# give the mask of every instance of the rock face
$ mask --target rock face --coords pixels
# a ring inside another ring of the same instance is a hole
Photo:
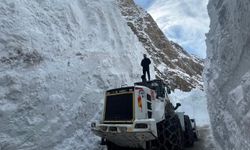
[[[207,93],[210,116],[211,121],[215,138],[223,150],[246,150],[250,149],[250,92],[250,19],[249,21],[250,13],[250,1],[218,0],[210,0],[208,7],[209,13],[211,20],[211,28],[207,37],[207,59],[205,73],[205,88]]]
[[[46,0],[19,1],[13,0],[2,0],[0,3],[0,56],[0,150],[99,150],[96,136],[92,136],[88,122],[99,115],[101,104],[103,100],[103,91],[108,88],[113,88],[120,87],[124,82],[128,84],[140,80],[141,69],[140,64],[140,58],[145,50],[134,34],[127,25],[123,18],[115,0],[60,0],[56,1]]]
[[[118,0],[122,13],[126,20],[128,25],[131,29],[137,36],[139,40],[143,45],[150,55],[155,64],[155,70],[157,74],[157,77],[161,78],[169,82],[173,90],[174,89],[180,89],[184,91],[190,91],[193,87],[198,87],[202,88],[202,79],[201,75],[203,70],[203,61],[195,57],[188,54],[182,47],[175,43],[168,40],[164,34],[153,19],[147,12],[135,5],[134,0]]]

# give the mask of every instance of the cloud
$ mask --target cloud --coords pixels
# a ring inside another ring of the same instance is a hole
[[[199,57],[204,58],[206,55],[205,33],[207,33],[209,29],[209,19],[206,6],[207,6],[208,0],[155,0],[147,10],[153,17],[156,21],[159,26],[170,40],[174,41],[181,45],[190,53],[198,56]]]

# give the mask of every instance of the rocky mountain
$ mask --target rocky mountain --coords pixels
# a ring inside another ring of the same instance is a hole
[[[168,40],[157,24],[151,16],[144,10],[136,5],[133,0],[118,0],[119,5],[121,9],[122,14],[126,20],[128,25],[131,29],[137,36],[139,40],[147,51],[155,64],[154,68],[156,72],[156,76],[167,81],[170,85],[172,89],[180,89],[184,91],[189,91],[196,87],[203,88],[202,82],[203,60],[189,54],[178,44]]]
[[[219,146],[224,150],[250,150],[250,79],[250,19],[249,21],[250,13],[250,1],[220,0],[209,0],[208,10],[211,21],[210,30],[207,36],[207,58],[204,76],[205,78],[205,90],[207,94],[209,110],[214,136]]]

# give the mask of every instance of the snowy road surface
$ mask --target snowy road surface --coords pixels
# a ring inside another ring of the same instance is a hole
[[[216,150],[211,132],[211,128],[208,126],[202,126],[204,127],[200,127],[198,128],[199,134],[199,139],[196,143],[195,141],[194,147],[188,148],[185,149],[188,150]]]
[[[214,145],[214,141],[211,133],[211,129],[208,125],[206,126],[200,127],[198,128],[199,134],[199,140],[196,142],[195,142],[194,146],[189,148],[185,148],[185,150],[216,150],[215,146]],[[107,150],[104,145],[100,150]],[[132,149],[135,150],[140,150],[138,149]],[[130,150],[132,150],[131,148]]]

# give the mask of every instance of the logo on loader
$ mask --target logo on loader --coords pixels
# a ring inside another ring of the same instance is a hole
[[[138,96],[138,108],[139,106],[141,113],[142,111],[142,100],[141,96]]]
[[[138,101],[138,106],[141,112],[142,112],[142,106],[143,108],[142,103],[142,98],[144,97],[145,93],[143,89],[141,88],[139,88],[139,92]]]

